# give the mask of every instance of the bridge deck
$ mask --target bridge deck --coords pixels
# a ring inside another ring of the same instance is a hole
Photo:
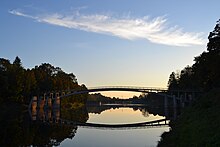
[[[163,119],[152,121],[136,123],[126,124],[105,124],[89,123],[80,123],[67,120],[65,120],[61,119],[60,122],[64,124],[70,125],[74,125],[82,127],[96,128],[111,129],[117,129],[121,128],[120,129],[124,128],[128,129],[129,128],[133,128],[150,127],[157,127],[168,126],[169,123],[167,122],[170,120],[166,119]]]
[[[111,91],[123,91],[138,92],[142,92],[146,93],[153,92],[167,92],[167,88],[150,87],[140,87],[124,86],[105,86],[101,87],[91,87],[86,90],[77,91],[73,90],[70,93],[60,97],[61,98],[77,94],[84,94],[94,92]]]

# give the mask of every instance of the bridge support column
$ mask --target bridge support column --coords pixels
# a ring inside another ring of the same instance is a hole
[[[53,112],[53,116],[54,120],[56,123],[59,122],[60,118],[60,109],[54,109]]]
[[[195,97],[195,92],[193,92],[192,95],[192,101],[194,101],[196,96]]]
[[[51,122],[52,122],[52,110],[51,109],[47,109],[46,112],[46,121]]]
[[[164,107],[167,108],[168,106],[168,99],[166,94],[164,94]]]
[[[177,114],[177,101],[176,103],[177,100],[175,95],[173,95],[173,118],[175,121]]]
[[[35,109],[36,110],[32,110],[31,113],[31,117],[34,122],[37,118],[37,110]]]
[[[185,95],[184,102],[188,101],[187,100],[187,93],[185,91]]]
[[[47,97],[47,108],[51,109],[52,107],[52,98],[51,97]]]
[[[168,105],[168,98],[167,94],[164,94],[164,110],[166,119],[168,116],[169,118]]]
[[[32,111],[35,110],[37,110],[38,104],[38,100],[37,96],[34,96],[32,99],[30,104],[31,106]]]
[[[173,95],[173,107],[176,108],[177,106],[177,104],[175,95]]]
[[[60,97],[58,97],[60,96],[56,97],[53,104],[53,108],[58,109],[60,108]]]
[[[40,97],[39,100],[39,109],[43,109],[45,105],[45,102],[44,97]]]
[[[180,98],[181,107],[184,108],[185,107],[185,103],[183,99],[183,97]]]
[[[177,109],[178,108],[174,107],[173,112],[173,119],[176,120],[177,116]]]
[[[37,109],[38,105],[37,107],[38,103],[38,99],[37,96],[34,96],[31,101],[29,105],[30,108],[31,106],[31,113],[30,111],[32,119],[32,120],[36,120],[37,118]]]

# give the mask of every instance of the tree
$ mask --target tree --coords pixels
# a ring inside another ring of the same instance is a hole
[[[2,100],[7,102],[10,101],[14,101],[19,102],[23,101],[23,96],[22,96],[24,77],[24,69],[22,66],[22,65],[21,61],[19,57],[16,57],[12,65],[9,60],[5,59],[0,59],[0,82],[1,80],[0,87],[0,96]]]
[[[23,102],[23,98],[24,98],[22,94],[23,94],[24,83],[25,79],[24,74],[25,71],[23,67],[22,66],[21,59],[17,56],[14,61],[11,67],[10,72],[10,76],[11,76],[9,80],[10,86],[9,90],[10,90],[11,97],[13,101],[22,102]]]
[[[9,69],[11,65],[9,60],[1,58],[0,59],[0,101],[5,101],[6,98],[8,94],[8,89],[9,85],[8,80],[8,69]]]
[[[37,88],[38,92],[45,92],[52,91],[53,89],[53,76],[55,72],[55,70],[54,66],[53,66],[48,63],[44,63],[39,66],[40,67],[36,66],[33,70],[34,70],[35,77],[37,82]]]
[[[194,74],[192,68],[193,67],[190,67],[189,65],[187,66],[181,71],[179,81],[179,88],[182,89],[186,90],[191,89],[195,89],[194,78]]]
[[[168,85],[168,89],[170,90],[174,90],[178,89],[178,80],[176,76],[175,72],[172,72],[169,77]]]
[[[32,70],[28,69],[27,70],[22,67],[22,64],[21,59],[17,56],[13,62],[12,65],[9,60],[1,58],[0,59],[0,102],[19,102],[25,104],[29,103],[30,96],[33,95],[40,95],[46,92],[55,91],[70,90],[74,89],[76,90],[80,90],[87,89],[85,85],[79,86],[76,77],[73,73],[66,73],[59,68],[60,67],[55,67],[48,63],[44,63],[39,66],[35,66],[35,68],[31,69]],[[77,100],[80,102],[86,103],[87,94],[84,95],[77,95]]]
[[[19,67],[21,67],[21,65],[22,67],[21,60],[17,55],[13,63],[13,65],[15,65]]]
[[[26,69],[25,75],[24,86],[23,91],[24,101],[25,103],[29,103],[30,97],[31,95],[36,94],[37,81],[36,80],[35,75],[33,70],[28,69],[27,71]]]
[[[217,22],[217,23],[213,31],[211,32],[210,33],[208,37],[209,41],[209,43],[207,45],[207,49],[208,51],[212,51],[216,50],[220,51],[220,18]]]
[[[208,91],[214,88],[219,88],[220,86],[220,34],[220,20],[218,20],[216,25],[213,31],[211,32],[210,33],[208,37],[209,41],[207,45],[207,51],[203,53],[194,59],[195,62],[192,67],[187,67],[181,71],[180,77],[176,79],[175,73],[171,73],[168,83],[169,90],[170,89],[178,88],[183,89],[195,89],[199,90]]]
[[[208,37],[209,41],[207,45],[207,51],[209,52],[204,52],[199,56],[194,59],[195,63],[193,66],[193,70],[195,74],[195,80],[197,80],[197,86],[202,88],[202,89],[207,91],[208,90],[215,88],[220,87],[220,43],[220,20],[218,20],[216,25],[213,31],[211,32],[210,33]]]

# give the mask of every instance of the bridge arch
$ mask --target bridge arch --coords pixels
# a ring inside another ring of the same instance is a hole
[[[104,86],[102,87],[92,87],[85,90],[75,91],[70,91],[70,93],[62,96],[60,96],[60,98],[64,98],[70,96],[78,94],[84,94],[94,92],[111,91],[122,91],[135,92],[150,93],[167,92],[167,88],[150,87],[139,87],[123,86]]]

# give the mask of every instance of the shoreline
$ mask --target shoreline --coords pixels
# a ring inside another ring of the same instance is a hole
[[[219,118],[220,110],[220,100],[219,102],[220,94],[220,89],[215,89],[201,96],[195,104],[186,108],[177,120],[170,123],[171,128],[169,132],[166,132],[161,135],[161,139],[158,144],[158,147],[174,147],[178,146],[182,147],[189,146],[220,146],[220,139],[219,141],[220,135],[220,116]]]

